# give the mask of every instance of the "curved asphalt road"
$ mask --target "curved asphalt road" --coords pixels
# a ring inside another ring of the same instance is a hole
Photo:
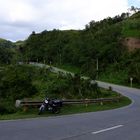
[[[133,103],[129,106],[118,109],[117,109],[106,111],[79,114],[73,115],[69,115],[57,117],[43,118],[30,119],[20,120],[4,121],[0,121],[0,140],[56,140],[140,140],[140,90],[131,88],[114,85],[111,85],[115,91],[117,91],[127,96],[133,100]],[[102,83],[104,82],[99,82],[99,86],[106,87],[110,86],[110,84]]]

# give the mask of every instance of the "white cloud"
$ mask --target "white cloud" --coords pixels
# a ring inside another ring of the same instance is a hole
[[[4,0],[5,1],[0,0],[0,37],[4,37],[8,39],[13,39],[13,40],[26,38],[33,30],[39,32],[46,29],[49,30],[54,28],[58,29],[80,29],[84,28],[85,24],[86,24],[92,20],[99,20],[105,18],[109,16],[114,16],[126,11],[128,7],[128,0],[38,0]],[[12,33],[10,37],[8,36],[9,32]],[[4,28],[7,26],[9,28]]]

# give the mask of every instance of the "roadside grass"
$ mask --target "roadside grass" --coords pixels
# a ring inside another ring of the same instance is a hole
[[[45,111],[42,115],[38,115],[38,108],[29,108],[26,112],[22,110],[21,109],[16,112],[17,113],[5,115],[0,115],[0,120],[4,120],[19,119],[23,119],[32,118],[43,117],[58,116],[72,114],[83,113],[88,112],[92,112],[108,110],[114,109],[129,105],[131,102],[131,100],[126,97],[122,97],[119,102],[115,102],[105,103],[102,105],[98,103],[96,104],[86,104],[88,105],[84,104],[80,105],[79,104],[75,105],[64,105],[62,108],[60,113],[58,114],[53,114],[47,111]]]
[[[101,81],[115,84],[122,85],[130,87],[130,84],[128,80],[129,80],[128,77],[128,72],[123,70],[118,71],[120,72],[116,71],[107,69],[109,70],[105,71],[103,72],[105,73],[100,73],[98,77],[99,78],[95,80],[99,80]],[[80,68],[76,67],[77,66],[64,65],[58,66],[60,65],[56,66],[61,69],[75,73],[79,73],[80,74],[81,72]],[[133,86],[132,87],[136,88],[140,88],[140,85],[139,84],[133,83]],[[82,73],[81,76],[83,75]],[[85,73],[84,75],[86,75]]]
[[[68,105],[63,108],[62,109],[62,115],[65,114],[74,114],[79,113],[90,112],[94,112],[108,110],[114,109],[129,105],[131,102],[131,100],[126,97],[121,97],[123,98],[119,100],[121,101],[117,102],[105,103],[102,105],[98,103],[96,104],[89,104],[85,105],[87,104],[81,105]]]
[[[127,72],[123,71],[117,72],[114,71],[114,72],[107,71],[101,74],[100,75],[98,80],[99,80],[103,81],[117,84],[126,85],[125,81],[127,78]]]
[[[130,82],[127,75],[128,75],[127,72],[123,71],[117,72],[113,71],[115,72],[104,72],[104,73],[100,75],[98,80],[101,81],[115,84],[119,85],[123,85],[129,87],[131,86]],[[134,84],[133,82],[132,87],[136,88],[140,88],[140,85],[135,83]]]

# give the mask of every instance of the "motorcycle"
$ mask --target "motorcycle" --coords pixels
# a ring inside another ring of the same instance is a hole
[[[39,109],[39,114],[38,112],[39,116],[41,114],[46,110],[47,110],[55,114],[59,113],[62,106],[62,101],[61,100],[53,99],[46,98],[42,104]]]

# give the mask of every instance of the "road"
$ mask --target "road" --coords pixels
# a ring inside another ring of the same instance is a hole
[[[68,115],[56,117],[28,119],[22,120],[0,121],[0,140],[23,140],[27,139],[34,140],[139,140],[140,138],[140,90],[131,88],[114,85],[107,84],[102,82],[98,82],[100,86],[105,87],[112,86],[113,90],[117,91],[127,96],[132,99],[133,103],[129,106],[118,109],[111,110],[107,111],[96,112],[90,113],[85,113],[72,115]]]
[[[121,108],[112,110],[98,112],[86,113],[71,115],[66,115],[57,117],[53,117],[45,118],[46,117],[32,119],[16,120],[4,121],[0,121],[0,140],[23,140],[27,139],[34,140],[140,140],[140,90],[111,84],[106,83],[97,81],[99,82],[97,83],[102,87],[108,88],[110,86],[116,91],[132,99],[132,104],[126,107]]]

